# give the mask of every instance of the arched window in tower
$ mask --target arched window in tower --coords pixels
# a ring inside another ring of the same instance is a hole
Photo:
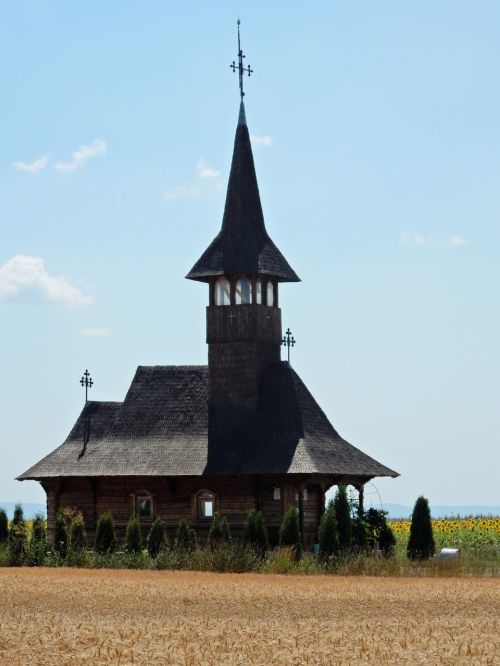
[[[262,304],[263,287],[263,283],[262,278],[257,278],[256,283],[256,293],[255,291],[256,297],[256,303],[258,304]]]
[[[239,278],[236,283],[235,299],[236,305],[243,304],[248,304],[252,303],[252,285],[250,280],[246,278]]]
[[[274,286],[273,284],[270,280],[267,284],[267,305],[272,307],[274,304]]]
[[[228,279],[222,276],[217,279],[214,286],[215,294],[215,305],[230,305],[230,284]]]

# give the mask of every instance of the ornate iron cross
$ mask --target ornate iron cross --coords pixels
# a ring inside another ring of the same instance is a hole
[[[285,335],[283,336],[282,341],[282,346],[286,346],[287,348],[288,358],[288,362],[290,362],[290,347],[294,347],[296,342],[294,338],[290,329],[291,328],[288,328]]]
[[[85,389],[85,403],[89,402],[88,401],[88,389],[92,387],[94,382],[93,381],[88,370],[86,369],[80,381],[81,386],[86,388]]]
[[[238,30],[238,65],[233,59],[233,63],[229,66],[231,67],[234,73],[238,70],[239,78],[239,83],[241,102],[243,99],[245,94],[243,90],[243,77],[244,73],[247,73],[249,77],[253,72],[250,66],[244,67],[243,60],[246,56],[242,53],[240,42],[240,21],[239,17],[237,22]]]

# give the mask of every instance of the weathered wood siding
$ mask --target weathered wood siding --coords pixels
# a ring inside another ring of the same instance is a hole
[[[72,507],[82,512],[89,536],[94,534],[96,520],[99,514],[109,510],[114,517],[118,539],[123,539],[126,525],[134,510],[134,497],[138,492],[147,491],[153,498],[153,519],[141,519],[144,535],[148,532],[154,517],[159,516],[165,520],[172,537],[180,520],[185,519],[195,528],[201,540],[205,539],[212,521],[197,517],[196,496],[201,490],[208,490],[215,494],[215,510],[227,517],[233,536],[237,538],[242,536],[244,523],[248,512],[255,507],[263,512],[271,541],[277,543],[279,527],[284,511],[291,506],[299,506],[298,495],[304,487],[308,496],[302,501],[302,517],[304,545],[309,546],[316,541],[319,519],[323,509],[324,495],[321,486],[314,482],[291,483],[290,479],[261,477],[181,477],[173,478],[151,477],[105,477],[96,479],[69,478],[44,482],[47,498],[49,539],[53,538],[55,515],[58,507]],[[280,487],[281,499],[274,499],[274,487]]]

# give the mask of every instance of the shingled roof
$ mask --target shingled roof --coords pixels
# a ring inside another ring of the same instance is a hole
[[[244,107],[242,101],[236,133],[233,155],[221,231],[193,267],[186,277],[193,280],[208,281],[211,277],[221,275],[248,274],[253,275],[262,274],[274,277],[279,281],[288,282],[301,281],[271,239],[266,231]]]
[[[251,429],[232,424],[231,441],[212,427],[208,406],[208,368],[204,366],[139,366],[123,403],[111,402],[88,402],[66,440],[62,445],[20,476],[19,480],[55,477],[228,475],[277,474],[315,474],[357,476],[369,478],[377,476],[397,476],[396,472],[379,463],[340,437],[297,374],[285,361],[270,366],[261,384],[261,403]]]

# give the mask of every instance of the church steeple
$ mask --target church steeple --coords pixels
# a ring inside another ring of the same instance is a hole
[[[221,231],[193,267],[186,277],[190,279],[208,282],[212,278],[223,275],[245,274],[254,276],[263,275],[273,278],[278,282],[292,282],[300,280],[269,236],[266,230],[253,158],[250,137],[246,119],[244,102],[241,100],[234,145],[233,155]]]

